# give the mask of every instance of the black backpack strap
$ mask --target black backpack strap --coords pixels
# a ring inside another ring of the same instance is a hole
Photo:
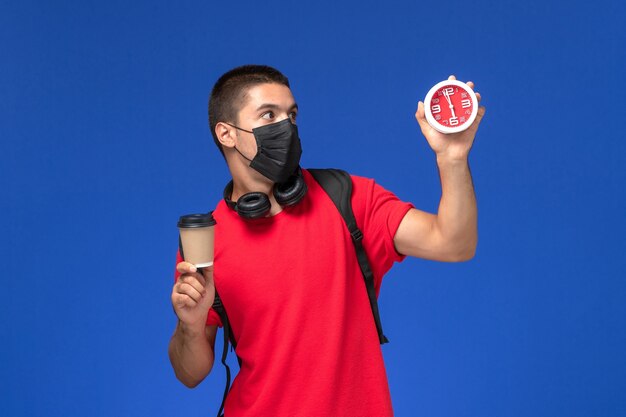
[[[360,268],[363,275],[380,342],[382,345],[389,342],[383,332],[379,312],[374,283],[374,277],[364,248],[362,242],[363,235],[357,225],[352,208],[351,200],[352,190],[352,181],[350,176],[347,172],[337,169],[308,169],[308,171],[321,186],[329,196],[339,211],[346,224],[352,238]]]
[[[214,302],[211,308],[214,309],[219,316],[222,322],[224,333],[228,333],[225,336],[231,345],[231,351],[236,348],[237,344],[234,334],[232,331],[226,311],[218,292],[216,290]],[[241,359],[237,356],[238,363],[241,367]]]
[[[223,396],[223,399],[218,412],[218,417],[223,417],[223,411],[226,398],[230,389],[231,372],[229,367],[226,362],[229,341],[234,349],[236,346],[236,342],[233,333],[232,333],[227,315],[218,293],[216,290],[215,299],[212,307],[218,314],[222,322],[224,340],[221,361],[226,371],[226,384]],[[241,359],[237,356],[239,365],[241,366]]]

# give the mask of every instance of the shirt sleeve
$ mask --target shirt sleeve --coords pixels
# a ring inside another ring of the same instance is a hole
[[[210,308],[207,316],[206,325],[216,325],[219,327],[223,327],[221,320],[219,316],[216,311],[212,308]],[[178,282],[177,281],[181,274],[177,270],[175,266],[174,273],[174,282]],[[176,265],[184,260],[183,259],[180,254],[180,251],[178,251],[176,257]]]
[[[394,245],[394,236],[403,218],[413,206],[411,203],[401,201],[391,192],[378,185],[374,180],[356,176],[352,176],[353,187],[352,200],[353,209],[357,223],[363,234],[363,244],[369,259],[374,276],[376,292],[379,292],[383,275],[390,269],[394,262],[400,262],[406,257],[397,252]]]

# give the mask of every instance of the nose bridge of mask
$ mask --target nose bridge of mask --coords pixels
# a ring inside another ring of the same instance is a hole
[[[262,153],[263,145],[263,141],[269,139],[276,139],[276,135],[285,134],[284,130],[286,126],[291,125],[290,127],[295,128],[297,133],[297,126],[291,122],[290,118],[288,117],[278,122],[253,128],[252,131],[247,130],[227,122],[223,122],[236,129],[244,132],[253,134],[257,147],[256,155]],[[235,148],[246,160],[251,161],[250,159],[246,157],[235,147]]]
[[[252,132],[257,140],[257,145],[260,139],[267,138],[271,138],[279,133],[283,133],[285,128],[290,125],[292,125],[291,120],[287,118],[277,122],[257,127],[252,129]]]
[[[256,137],[258,132],[259,134],[265,130],[267,130],[271,132],[268,133],[272,133],[270,130],[274,130],[272,128],[280,129],[288,123],[293,124],[288,116],[287,118],[271,124],[259,126],[254,128],[251,130],[247,130],[235,125],[228,122],[223,122],[226,124],[236,129],[244,132],[251,133]]]

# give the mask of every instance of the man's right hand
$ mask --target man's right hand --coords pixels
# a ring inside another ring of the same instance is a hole
[[[184,261],[177,264],[177,272],[181,274],[174,285],[171,296],[172,303],[179,321],[169,345],[169,357],[176,375],[179,380],[189,387],[195,387],[208,375],[212,368],[214,361],[214,346],[217,329],[215,325],[206,326],[207,315],[215,299],[215,288],[213,278],[213,267],[203,268],[200,274],[194,265]]]
[[[213,278],[213,267],[202,268],[202,275],[193,264],[184,261],[177,264],[177,271],[181,274],[174,285],[171,296],[172,303],[176,314],[182,324],[195,329],[204,329],[207,318],[208,312],[214,302],[215,294],[215,288]]]

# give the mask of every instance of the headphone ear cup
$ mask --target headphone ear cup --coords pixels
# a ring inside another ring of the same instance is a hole
[[[247,219],[253,219],[265,216],[270,210],[271,204],[267,195],[260,192],[251,192],[240,197],[237,202],[235,209],[240,216]]]
[[[264,217],[270,212],[271,206],[270,200],[268,196],[261,192],[253,192],[245,194],[239,198],[235,204],[230,198],[233,191],[233,181],[229,181],[224,190],[223,197],[228,207],[236,211],[242,217],[248,219],[254,219]],[[279,184],[275,184],[273,188],[273,194],[278,204],[282,206],[292,206],[300,202],[306,194],[307,188],[301,169],[299,167],[297,172],[290,177],[286,182]]]
[[[282,206],[291,206],[300,202],[307,192],[307,186],[300,172],[297,174],[289,178],[287,182],[275,185],[273,191],[274,196],[277,202]]]

